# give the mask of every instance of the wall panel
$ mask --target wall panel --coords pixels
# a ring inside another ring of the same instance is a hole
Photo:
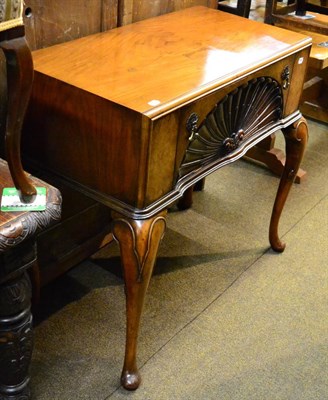
[[[25,13],[24,18],[26,29],[26,36],[32,50],[49,46],[81,37],[98,32],[111,29],[119,25],[124,25],[159,15],[189,7],[199,5],[217,8],[217,0],[25,0]]]
[[[199,5],[217,8],[217,0],[140,0],[119,0],[119,8],[118,25],[126,25],[130,23],[135,22],[152,17],[186,8],[189,7]]]
[[[24,17],[27,39],[30,45],[31,49],[43,48],[55,44],[68,41],[73,39],[116,27],[117,23],[117,18],[118,0],[29,0],[25,0],[25,13]]]

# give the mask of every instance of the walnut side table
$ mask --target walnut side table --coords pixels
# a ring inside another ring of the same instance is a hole
[[[35,80],[25,133],[24,153],[37,165],[49,171],[84,193],[112,209],[113,233],[120,246],[126,286],[127,314],[126,351],[121,381],[126,389],[136,389],[141,381],[136,360],[139,325],[145,296],[152,272],[159,244],[165,230],[166,208],[183,196],[185,191],[205,176],[243,156],[248,149],[281,128],[286,140],[286,162],[273,209],[269,232],[271,247],[278,252],[285,248],[278,235],[278,222],[289,191],[300,164],[307,139],[307,126],[298,109],[311,42],[309,37],[204,7],[195,7],[154,18],[37,51],[33,55],[35,67]]]

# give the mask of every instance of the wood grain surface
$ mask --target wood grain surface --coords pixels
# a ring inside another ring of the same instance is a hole
[[[193,7],[176,13],[171,13],[99,34],[93,35],[48,49],[36,51],[34,55],[35,72],[44,74],[133,110],[153,117],[205,93],[218,86],[249,72],[275,61],[284,56],[309,45],[311,39],[298,33],[290,32],[250,20],[240,29],[241,21],[239,17],[204,7]]]

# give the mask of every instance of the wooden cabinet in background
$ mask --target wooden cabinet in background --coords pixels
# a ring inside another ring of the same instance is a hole
[[[119,0],[118,26],[126,25],[135,22],[175,11],[177,11],[194,6],[206,6],[212,8],[217,8],[217,0],[150,0],[146,1],[134,0]]]
[[[51,46],[52,45],[68,41],[94,33],[111,29],[117,26],[117,20],[118,0],[82,0],[78,1],[60,0],[26,0],[25,5],[24,20],[27,39],[32,50]]]
[[[25,0],[24,21],[26,29],[26,34],[28,42],[32,50],[48,47],[52,45],[65,42],[99,32],[105,31],[123,25],[194,6],[202,5],[213,8],[217,8],[217,0],[145,0],[141,1],[131,0],[55,0]]]

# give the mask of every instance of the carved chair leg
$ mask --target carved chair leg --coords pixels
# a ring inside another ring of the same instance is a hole
[[[22,167],[20,146],[22,125],[30,97],[33,78],[33,63],[31,53],[26,41],[25,36],[0,42],[0,47],[4,52],[6,58],[7,74],[7,89],[8,95],[7,106],[6,143],[6,155],[10,171],[15,185],[20,191],[23,200],[27,202],[31,202],[36,194],[36,190],[27,177]]]
[[[300,166],[308,139],[308,129],[306,120],[302,117],[302,118],[289,127],[284,129],[283,132],[286,143],[286,161],[284,170],[281,178],[272,213],[269,232],[269,238],[272,249],[278,252],[282,252],[286,245],[280,241],[278,234],[278,226],[280,217],[285,203],[291,187]]]
[[[13,279],[5,282],[0,285],[0,386],[0,398],[4,400],[18,400],[22,399],[27,400],[30,398],[29,382],[29,377],[28,373],[33,349],[32,317],[30,310],[31,294],[31,285],[26,272]]]
[[[140,321],[145,297],[155,262],[160,241],[164,235],[166,224],[165,219],[166,211],[151,218],[144,220],[134,220],[118,214],[113,214],[113,234],[120,247],[122,264],[124,275],[126,299],[127,326],[126,331],[126,345],[124,365],[121,378],[121,382],[124,387],[129,390],[134,390],[138,388],[141,380],[136,361],[137,343]]]

